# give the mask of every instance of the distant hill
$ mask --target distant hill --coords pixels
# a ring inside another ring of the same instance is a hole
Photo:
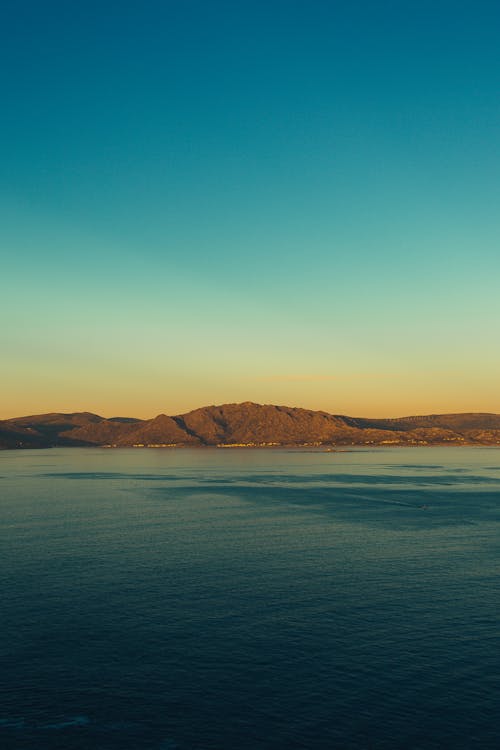
[[[64,414],[54,413],[28,416],[0,421],[0,449],[41,448],[60,446],[152,447],[189,446],[245,446],[249,447],[288,446],[402,445],[460,445],[467,444],[500,445],[500,415],[484,413],[450,414],[405,417],[394,419],[375,419],[357,418],[298,408],[245,403],[205,407],[177,416],[160,415],[148,421],[125,417],[105,418],[89,412]]]

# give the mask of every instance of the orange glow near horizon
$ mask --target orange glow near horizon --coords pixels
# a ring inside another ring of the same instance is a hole
[[[494,378],[484,378],[480,389],[472,387],[467,394],[464,384],[448,379],[445,374],[438,380],[435,375],[399,377],[395,375],[364,376],[360,374],[349,377],[318,375],[262,376],[258,378],[239,378],[209,379],[197,388],[194,382],[189,387],[173,380],[164,384],[147,381],[142,389],[137,382],[106,383],[103,378],[101,382],[70,383],[56,380],[39,382],[36,393],[28,382],[11,384],[8,402],[4,402],[0,415],[1,419],[51,412],[74,412],[89,411],[106,417],[125,416],[148,419],[160,413],[181,414],[203,406],[248,401],[297,407],[353,416],[389,418],[420,414],[472,412],[500,412],[497,384]]]

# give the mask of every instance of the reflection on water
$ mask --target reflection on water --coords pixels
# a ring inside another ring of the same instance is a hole
[[[62,449],[0,453],[0,469],[3,614],[1,742],[6,749],[197,750],[233,748],[421,748],[497,748],[496,722],[500,648],[498,627],[500,487],[500,451],[489,448],[395,448],[334,453],[276,450],[137,450]]]

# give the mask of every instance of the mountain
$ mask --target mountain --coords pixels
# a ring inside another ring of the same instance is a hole
[[[105,418],[89,412],[63,414],[55,413],[28,416],[0,421],[0,449],[35,448],[62,446],[150,447],[191,446],[256,446],[430,445],[465,444],[500,445],[500,415],[484,413],[450,414],[405,417],[393,419],[375,419],[357,418],[298,408],[243,402],[245,403],[203,407],[178,416],[159,415],[153,419],[143,420],[126,417]]]
[[[28,427],[24,427],[11,420],[0,421],[0,449],[29,448],[38,448],[47,447],[47,442],[42,434]]]

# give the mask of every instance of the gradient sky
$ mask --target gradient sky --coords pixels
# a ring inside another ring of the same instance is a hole
[[[106,416],[174,414],[207,404],[248,400],[308,407],[355,415],[382,416],[451,411],[500,411],[500,188],[500,65],[498,51],[500,8],[497,2],[342,2],[306,0],[92,2],[4,2],[0,14],[1,101],[0,238],[1,248],[0,417],[51,411],[95,411]]]

